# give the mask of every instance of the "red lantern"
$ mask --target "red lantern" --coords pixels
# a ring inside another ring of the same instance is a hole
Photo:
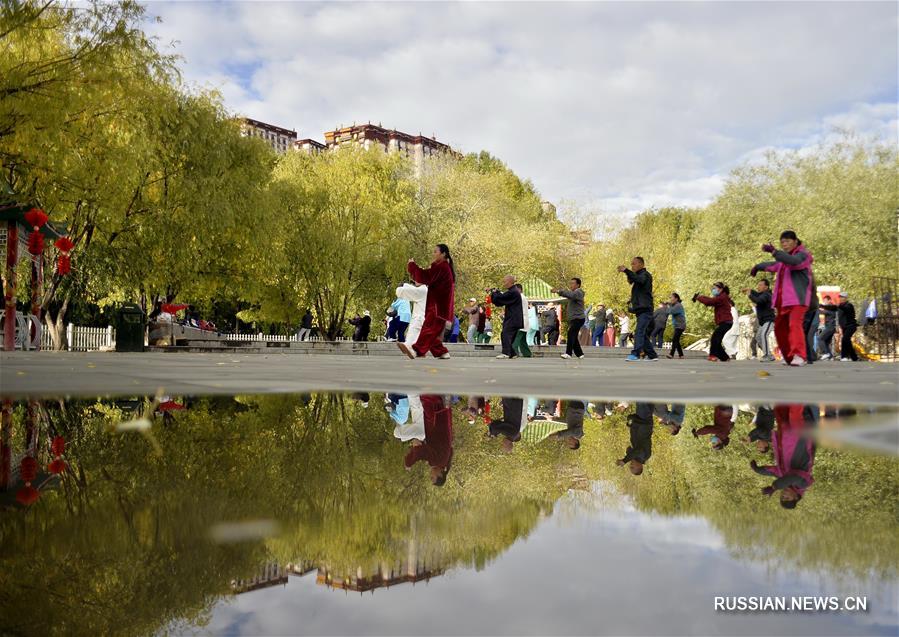
[[[33,255],[40,255],[44,249],[44,237],[38,230],[34,230],[29,234],[28,241],[28,250]]]
[[[60,252],[57,265],[57,270],[60,275],[63,276],[67,275],[71,270],[70,253],[74,247],[72,240],[67,237],[60,237],[54,244],[55,246]]]
[[[20,477],[25,482],[25,486],[18,490],[16,494],[16,500],[24,506],[28,506],[34,503],[40,497],[40,492],[31,485],[32,481],[36,478],[38,467],[37,461],[33,457],[27,456],[21,461],[20,468]]]
[[[51,443],[51,451],[56,458],[48,464],[48,472],[55,474],[61,474],[67,466],[65,461],[60,457],[64,454],[66,443],[65,439],[61,436],[55,436]]]
[[[18,503],[24,506],[29,506],[38,500],[40,496],[40,492],[29,484],[17,491],[16,495],[16,499]]]
[[[66,440],[61,436],[57,436],[53,438],[51,445],[51,451],[54,456],[60,456],[64,454],[65,450]]]
[[[42,210],[34,208],[25,213],[24,218],[32,230],[37,230],[46,224],[48,220],[48,215]]]
[[[33,481],[37,476],[38,464],[36,460],[33,457],[27,456],[22,459],[20,466],[20,477],[24,482],[29,483]]]

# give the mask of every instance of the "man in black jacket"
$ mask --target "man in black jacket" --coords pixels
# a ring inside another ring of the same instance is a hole
[[[756,342],[761,351],[762,355],[759,360],[764,362],[775,360],[770,351],[769,342],[769,336],[774,324],[775,313],[772,304],[772,295],[770,291],[770,285],[767,279],[760,279],[754,291],[748,288],[743,289],[744,293],[748,293],[749,299],[756,307],[756,316],[758,324],[758,329],[756,335]]]
[[[505,308],[501,336],[502,353],[496,358],[503,359],[508,359],[516,357],[512,345],[517,334],[523,327],[522,297],[515,285],[515,277],[508,275],[503,278],[503,286],[507,291],[501,292],[495,289],[491,291],[491,300],[494,305]]]
[[[355,329],[354,330],[353,341],[362,342],[367,341],[370,333],[371,321],[370,312],[366,310],[361,317],[357,316],[349,320],[350,324],[354,325]]]
[[[837,311],[838,324],[842,332],[841,345],[841,361],[858,361],[859,359],[852,343],[852,338],[858,327],[854,305],[848,301],[848,296],[846,292],[840,292],[840,305],[826,304],[822,304],[820,307],[828,310]]]
[[[652,419],[655,406],[651,403],[642,403],[638,402],[634,413],[627,417],[627,424],[630,429],[630,439],[631,445],[627,448],[625,457],[615,462],[619,467],[629,463],[629,469],[633,475],[639,475],[643,473],[644,466],[651,456],[652,452],[652,437],[653,423]]]
[[[658,356],[653,347],[646,329],[652,324],[653,316],[653,285],[652,276],[645,268],[645,263],[643,257],[637,256],[631,260],[631,270],[624,265],[618,266],[618,271],[626,274],[628,281],[632,286],[629,311],[636,315],[636,326],[632,331],[634,335],[634,348],[626,361],[639,361],[641,352],[645,354],[645,361],[658,361]]]

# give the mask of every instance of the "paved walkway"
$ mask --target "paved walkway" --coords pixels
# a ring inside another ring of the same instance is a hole
[[[697,402],[809,402],[899,405],[899,366],[892,364],[822,362],[801,369],[746,361],[718,364],[695,360],[628,363],[620,359],[588,359],[577,361],[538,359],[505,361],[470,358],[441,361],[429,358],[411,361],[403,357],[269,354],[109,353],[16,353],[0,354],[0,394],[4,397],[96,396],[151,394],[162,388],[167,394],[220,394],[313,391],[317,390],[390,391],[604,399]]]

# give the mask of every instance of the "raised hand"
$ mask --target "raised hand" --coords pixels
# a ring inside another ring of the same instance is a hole
[[[623,265],[619,265],[617,268],[617,270],[620,274],[621,273],[625,272],[627,268]]]
[[[768,253],[772,253],[776,250],[775,249],[774,245],[770,243],[767,243],[762,246],[761,250]]]
[[[750,275],[751,277],[755,277],[757,274],[758,273],[758,269],[754,266],[755,267],[752,267],[750,271]]]

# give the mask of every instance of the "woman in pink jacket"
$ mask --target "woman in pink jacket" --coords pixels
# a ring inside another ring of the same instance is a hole
[[[773,293],[773,304],[776,310],[774,330],[778,346],[784,359],[784,364],[795,366],[804,366],[807,360],[806,338],[803,326],[804,316],[811,302],[811,296],[814,292],[812,269],[813,258],[811,254],[798,238],[795,232],[788,230],[782,233],[780,237],[781,250],[777,250],[771,243],[763,245],[762,250],[773,255],[774,261],[760,263],[754,266],[749,274],[754,277],[760,270],[775,273],[776,277]]]

